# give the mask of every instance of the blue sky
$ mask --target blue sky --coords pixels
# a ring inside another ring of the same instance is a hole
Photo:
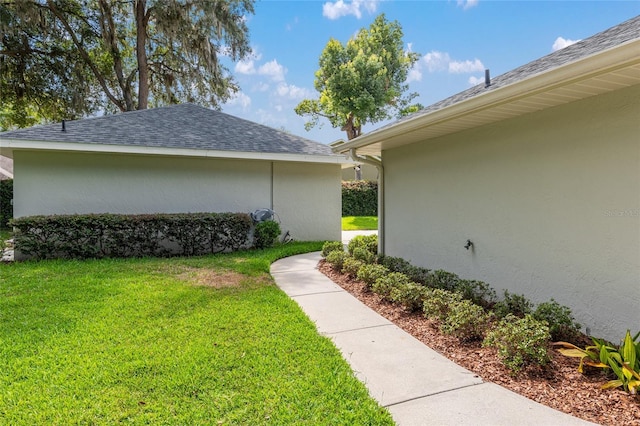
[[[263,0],[256,2],[255,15],[247,17],[253,53],[252,58],[236,64],[227,64],[242,89],[232,100],[221,108],[224,112],[324,143],[346,138],[345,133],[327,123],[308,132],[304,128],[305,118],[296,115],[293,109],[303,98],[318,98],[313,83],[319,56],[331,37],[344,43],[360,29],[368,27],[379,14],[384,13],[389,21],[397,20],[403,28],[405,48],[421,54],[421,59],[409,76],[410,91],[419,93],[417,101],[426,106],[463,90],[484,79],[484,69],[490,69],[492,76],[496,76],[547,54],[574,41],[580,40],[640,14],[640,1],[497,1],[475,0],[423,1],[374,0],[286,1]],[[380,122],[364,126],[364,133],[384,124]]]

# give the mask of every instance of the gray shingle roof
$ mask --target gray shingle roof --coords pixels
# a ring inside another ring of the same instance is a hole
[[[440,110],[463,101],[526,79],[535,75],[543,73],[597,53],[622,44],[626,42],[640,38],[640,15],[597,34],[524,65],[491,79],[491,85],[486,89],[484,82],[429,106],[422,110],[375,130],[374,132],[393,126],[408,120]]]
[[[23,140],[145,147],[179,148],[207,150],[316,155],[334,155],[329,146],[223,113],[192,104],[183,104],[66,122],[66,131],[61,131],[61,123],[46,125],[0,133],[0,139],[13,140]]]

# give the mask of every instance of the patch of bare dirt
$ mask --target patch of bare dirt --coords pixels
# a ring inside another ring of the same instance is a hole
[[[460,365],[477,374],[486,381],[493,382],[540,403],[582,419],[604,425],[640,425],[640,398],[618,389],[606,390],[599,389],[606,380],[601,371],[592,371],[582,374],[577,371],[578,359],[564,357],[554,349],[549,349],[551,360],[546,366],[529,367],[514,378],[500,362],[494,348],[481,348],[481,342],[472,342],[462,343],[456,337],[440,334],[437,324],[425,318],[419,313],[410,313],[397,306],[382,300],[375,294],[369,291],[363,283],[352,279],[332,269],[329,264],[321,261],[318,269],[366,305],[391,321],[433,349]],[[589,342],[585,335],[585,343]]]
[[[177,275],[178,280],[188,282],[197,286],[202,286],[216,288],[238,288],[247,280],[246,276],[233,271],[225,271],[197,268],[186,268]]]

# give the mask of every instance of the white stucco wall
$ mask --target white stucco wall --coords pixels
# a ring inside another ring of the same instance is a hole
[[[578,320],[594,335],[618,341],[628,327],[635,333],[640,327],[640,85],[634,87],[480,128],[383,152],[386,192],[386,254],[407,258],[417,265],[454,272],[465,278],[485,280],[501,294],[503,289],[524,294],[537,303],[554,298],[560,303],[570,306]],[[463,248],[468,238],[474,242],[474,251]]]
[[[139,214],[148,213],[207,212],[250,212],[260,208],[274,208],[282,220],[281,228],[293,230],[296,240],[327,239],[338,239],[340,230],[340,197],[339,164],[311,164],[249,160],[217,159],[111,154],[103,154],[20,151],[14,152],[14,217],[19,217],[45,214],[120,213]],[[321,209],[328,209],[329,214],[317,221]],[[316,196],[315,191],[323,191],[322,195]],[[290,200],[295,206],[286,205]]]
[[[337,241],[341,240],[341,187],[340,166],[333,164],[310,164],[279,162],[274,164],[274,209],[281,218],[283,232],[288,230],[295,240],[326,240]]]

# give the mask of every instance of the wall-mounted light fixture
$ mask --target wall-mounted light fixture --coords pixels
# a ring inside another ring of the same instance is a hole
[[[468,239],[465,246],[463,247],[468,250],[474,246],[474,243],[470,240]]]

